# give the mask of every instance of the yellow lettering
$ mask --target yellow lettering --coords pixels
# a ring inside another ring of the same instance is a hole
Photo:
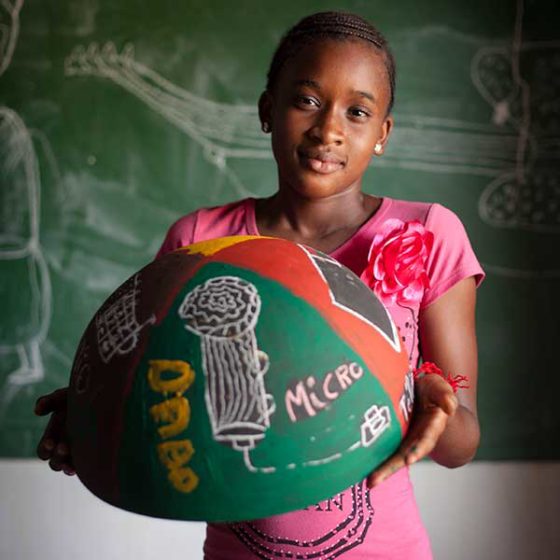
[[[170,469],[175,469],[183,466],[188,463],[194,453],[194,449],[191,441],[187,439],[188,440],[172,441],[160,443],[157,448],[160,461],[167,467]]]
[[[155,422],[168,424],[158,428],[158,433],[164,440],[177,435],[188,426],[190,419],[190,405],[187,398],[177,396],[150,407],[150,413]]]
[[[168,477],[174,488],[182,492],[189,493],[193,491],[198,486],[199,478],[190,467],[184,468],[183,467],[170,470]]]
[[[174,488],[182,492],[189,493],[193,491],[198,485],[199,479],[192,469],[184,466],[189,462],[194,453],[194,449],[190,440],[165,442],[158,445],[158,453],[160,460],[167,468],[169,472],[168,477]]]
[[[195,377],[194,372],[190,365],[186,362],[179,360],[149,360],[148,380],[151,388],[155,391],[161,393],[174,393],[179,394],[185,392],[193,382]],[[173,372],[179,375],[171,379],[165,379],[161,377],[164,372]]]
[[[193,369],[187,362],[180,360],[150,360],[147,376],[149,385],[153,391],[166,395],[170,394],[175,395],[150,407],[149,411],[154,422],[166,424],[158,427],[159,436],[164,440],[178,435],[189,426],[191,411],[189,400],[182,395],[194,383],[195,375]],[[194,454],[194,449],[190,439],[169,441],[158,444],[157,451],[160,462],[165,466],[168,472],[168,479],[174,488],[181,492],[190,493],[199,485],[199,478],[191,468],[186,466]]]

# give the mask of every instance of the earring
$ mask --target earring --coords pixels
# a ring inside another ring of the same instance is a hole
[[[264,121],[261,127],[263,132],[265,133],[269,133],[271,130],[270,125],[268,122]]]
[[[383,147],[381,143],[376,143],[374,150],[375,154],[380,155],[382,152]]]

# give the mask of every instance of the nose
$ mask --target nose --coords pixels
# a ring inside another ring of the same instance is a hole
[[[333,144],[340,145],[343,143],[344,135],[344,130],[341,117],[337,114],[334,107],[326,107],[317,113],[316,118],[308,133],[310,137],[318,143],[325,145]]]

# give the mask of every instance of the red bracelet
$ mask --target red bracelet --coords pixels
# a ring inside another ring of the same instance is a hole
[[[446,376],[438,366],[431,362],[424,362],[420,367],[413,370],[413,376],[415,380],[420,379],[429,374],[433,374],[438,375],[448,382],[455,393],[460,389],[469,388],[467,376],[459,375],[454,376],[450,374]]]

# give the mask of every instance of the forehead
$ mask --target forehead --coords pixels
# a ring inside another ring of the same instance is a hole
[[[285,86],[292,83],[304,80],[310,80],[322,82],[348,82],[359,83],[372,89],[388,89],[389,85],[384,53],[372,44],[360,39],[321,39],[302,45],[295,55],[286,60],[278,76],[280,82]]]

